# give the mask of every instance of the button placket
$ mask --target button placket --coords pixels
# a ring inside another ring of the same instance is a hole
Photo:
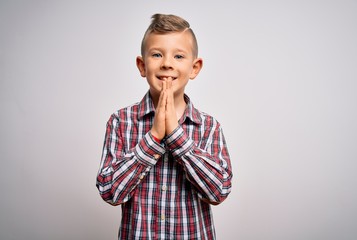
[[[168,162],[169,155],[166,151],[163,157],[164,161],[164,162]]]
[[[162,172],[160,174],[160,182],[158,182],[158,186],[161,191],[160,196],[160,204],[159,202],[160,210],[159,220],[162,224],[164,224],[159,227],[163,228],[165,227],[165,223],[168,219],[166,214],[167,205],[166,207],[167,201],[167,195],[166,191],[168,190],[168,180],[167,178],[169,169],[168,168],[168,160],[167,162],[168,157],[168,153],[166,151],[162,157],[161,168]]]

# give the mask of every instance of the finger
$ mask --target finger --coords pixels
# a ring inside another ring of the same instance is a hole
[[[167,89],[171,89],[172,85],[172,77],[168,77],[167,80]]]
[[[174,103],[174,97],[172,89],[168,89],[167,92],[166,109],[167,114],[169,114],[169,116],[176,115]]]
[[[167,88],[167,82],[165,78],[162,82],[162,91],[166,90]]]
[[[168,85],[167,90],[168,88],[168,99],[169,97],[168,101],[170,101],[170,104],[173,104],[174,98],[173,90],[172,85],[172,78],[170,77],[167,84]]]
[[[161,107],[161,111],[163,111],[165,108],[166,102],[165,91],[166,93],[165,87],[166,89],[166,83],[162,82],[162,90],[161,90],[158,102],[156,106],[156,112],[159,112]]]
[[[163,105],[165,101],[164,100],[165,91],[161,91],[159,98],[159,100],[157,106],[158,109],[163,107],[165,105]]]
[[[177,117],[174,102],[174,97],[173,90],[171,87],[167,90],[167,94],[166,113],[166,118],[165,120],[166,124],[165,129],[166,135],[170,134],[178,125]],[[169,80],[169,81],[168,85],[172,86],[172,81]]]
[[[166,128],[165,123],[166,108],[167,90],[165,90],[163,89],[160,94],[160,96],[157,105],[155,109],[155,115],[153,125],[151,130],[153,135],[158,138],[161,139],[164,137],[166,131],[165,128]],[[165,83],[164,85],[163,83],[163,87],[166,87]]]

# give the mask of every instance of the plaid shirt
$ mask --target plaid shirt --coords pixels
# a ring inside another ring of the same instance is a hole
[[[210,240],[215,239],[215,232],[210,204],[219,204],[227,197],[231,190],[231,180],[232,176],[230,159],[220,124],[212,117],[196,109],[185,94],[187,106],[177,128],[160,142],[156,141],[150,132],[153,122],[155,111],[153,103],[149,93],[147,93],[141,102],[120,110],[113,114],[108,121],[101,163],[97,178],[97,187],[103,199],[113,205],[122,205],[122,219],[119,234],[119,239],[200,239]]]

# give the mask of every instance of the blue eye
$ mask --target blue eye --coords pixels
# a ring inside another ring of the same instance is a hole
[[[153,53],[155,54],[152,54],[152,57],[158,58],[161,57],[161,54],[157,53]]]
[[[185,57],[182,55],[176,55],[175,58],[177,59],[181,59]]]

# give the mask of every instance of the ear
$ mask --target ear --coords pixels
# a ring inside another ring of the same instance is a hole
[[[143,58],[144,57],[138,56],[136,59],[136,64],[141,76],[144,77],[146,77],[145,64]]]
[[[190,75],[190,79],[193,80],[199,73],[203,66],[203,60],[200,58],[196,58],[193,63],[193,67]]]

